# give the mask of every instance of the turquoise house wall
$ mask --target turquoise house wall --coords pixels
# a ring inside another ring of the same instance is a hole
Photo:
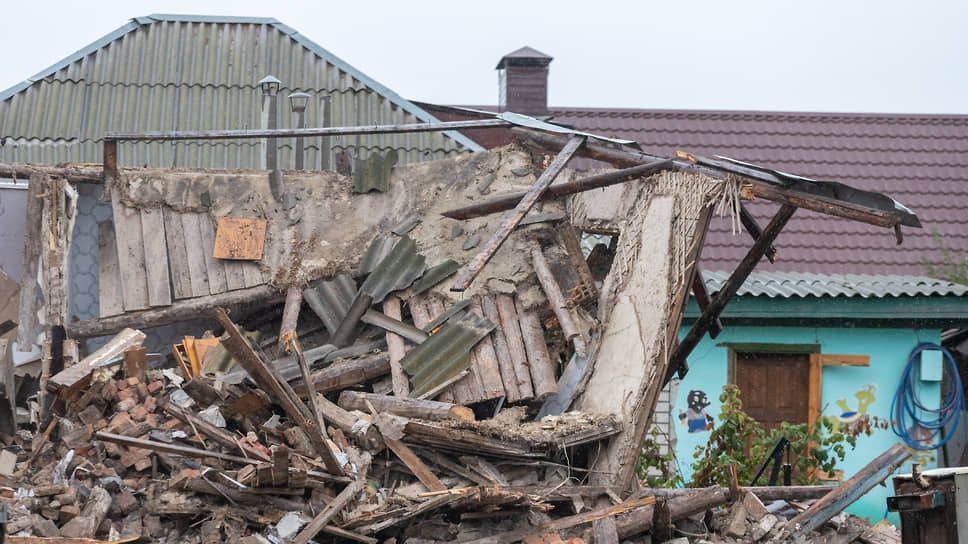
[[[858,400],[854,395],[863,388],[873,385],[875,399],[866,410],[869,416],[889,421],[891,402],[911,350],[920,342],[941,343],[939,329],[731,326],[727,325],[715,341],[706,336],[689,357],[690,370],[678,387],[672,418],[678,421],[678,414],[687,411],[686,399],[691,389],[704,391],[712,403],[705,411],[718,422],[720,393],[727,380],[729,348],[720,344],[729,343],[819,344],[821,354],[870,355],[870,367],[824,366],[822,381],[822,415],[837,416],[842,412],[836,401],[843,398],[851,409],[857,409]],[[889,428],[874,428],[872,436],[858,435],[857,445],[838,466],[848,478],[882,452],[899,441]],[[705,445],[710,433],[706,431],[690,433],[684,423],[676,426],[676,455],[681,473],[687,482],[692,476],[693,454],[698,446]],[[889,478],[886,487],[877,486],[846,510],[851,513],[877,522],[885,517],[887,496],[892,488]],[[922,382],[919,394],[927,406],[937,407],[940,402],[940,382]],[[928,468],[937,467],[937,453],[932,450],[921,458]],[[910,473],[912,462],[908,462],[898,470]],[[899,524],[895,513],[887,517],[893,524]],[[688,327],[682,327],[680,336],[688,332]]]

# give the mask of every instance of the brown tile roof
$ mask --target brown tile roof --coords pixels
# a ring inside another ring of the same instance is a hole
[[[800,210],[777,239],[778,261],[774,266],[764,260],[757,270],[791,272],[926,275],[921,259],[939,256],[930,234],[936,229],[949,247],[968,252],[968,115],[914,115],[730,111],[551,108],[552,121],[587,131],[638,141],[644,150],[667,157],[676,149],[703,156],[722,155],[817,179],[839,181],[856,187],[885,193],[917,212],[925,229],[904,229],[904,244],[896,247],[893,235],[887,230]],[[732,236],[728,220],[715,218],[702,255],[702,269],[731,271],[751,243],[746,235]],[[750,204],[751,211],[765,226],[777,206],[759,202]]]

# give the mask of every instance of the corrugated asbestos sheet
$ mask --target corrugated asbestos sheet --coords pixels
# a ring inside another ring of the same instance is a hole
[[[462,316],[452,318],[426,340],[407,353],[400,364],[411,377],[412,390],[411,397],[418,397],[466,369],[469,363],[471,349],[495,328],[494,323],[471,312],[464,312]]]
[[[102,162],[101,141],[106,131],[156,131],[261,128],[262,95],[257,82],[269,73],[283,81],[279,102],[279,128],[291,128],[294,124],[286,96],[293,92],[307,92],[313,96],[307,109],[306,126],[322,126],[324,100],[331,100],[331,126],[433,122],[437,119],[275,19],[165,15],[140,17],[23,82],[0,93],[0,161],[46,163],[69,162]],[[121,143],[118,160],[122,166],[241,168],[262,168],[264,154],[260,140],[226,140],[222,141]],[[329,138],[334,153],[351,149],[353,156],[366,158],[373,151],[396,150],[401,164],[446,157],[481,147],[455,132]],[[321,163],[321,138],[306,138],[306,168],[318,168]],[[284,168],[292,164],[292,139],[280,139],[279,161]]]
[[[764,296],[775,298],[837,296],[849,297],[878,298],[886,297],[947,295],[962,296],[968,293],[968,286],[957,284],[944,280],[925,277],[897,275],[836,275],[782,272],[753,272],[738,291],[738,295]],[[708,290],[712,293],[717,292],[727,280],[731,273],[723,271],[703,271],[704,279]]]
[[[374,303],[382,302],[386,295],[393,291],[406,288],[422,275],[425,269],[425,257],[417,252],[415,241],[405,235],[398,240],[392,249],[380,262],[360,287],[360,292],[372,297]]]
[[[334,334],[349,310],[356,295],[357,287],[352,277],[347,274],[341,274],[328,281],[316,281],[303,291],[303,298],[323,323],[330,335]]]

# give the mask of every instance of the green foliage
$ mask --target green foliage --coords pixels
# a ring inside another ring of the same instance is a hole
[[[653,428],[651,436],[646,438],[641,451],[636,469],[637,476],[644,485],[651,488],[660,487],[682,487],[684,481],[676,468],[676,460],[671,448],[666,454],[662,454],[657,439],[659,433],[657,429]],[[655,469],[661,474],[657,475],[651,469]]]
[[[725,385],[720,396],[721,408],[719,416],[720,424],[711,433],[708,443],[704,446],[698,446],[694,456],[696,460],[692,467],[694,472],[692,485],[698,487],[717,484],[727,486],[729,465],[736,465],[738,481],[742,485],[748,485],[781,437],[785,436],[791,443],[790,449],[795,483],[802,485],[818,484],[818,475],[830,473],[834,468],[837,461],[842,461],[846,453],[845,443],[853,449],[855,445],[855,437],[834,430],[832,423],[820,417],[811,430],[807,424],[782,424],[780,429],[765,431],[759,423],[743,411],[739,388],[734,385]]]
[[[931,235],[941,259],[933,260],[923,256],[922,263],[927,269],[929,276],[943,278],[955,283],[968,284],[968,256],[965,252],[952,249],[946,245],[942,236],[937,230],[933,230]]]

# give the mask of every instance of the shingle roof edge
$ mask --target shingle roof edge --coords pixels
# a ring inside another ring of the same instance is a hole
[[[0,92],[0,102],[4,101],[28,87],[143,25],[162,21],[175,22],[257,24],[266,24],[272,26],[336,67],[350,75],[422,121],[428,123],[441,122],[428,112],[412,103],[290,27],[273,18],[229,16],[213,16],[170,14],[152,14],[147,16],[133,18],[130,22],[111,32],[35,74],[24,81],[16,84]],[[485,150],[480,145],[456,131],[443,131],[446,135],[466,148],[475,152]]]
[[[770,298],[819,298],[823,297],[864,298],[894,298],[918,296],[949,296],[960,297],[968,295],[968,286],[963,285],[940,279],[920,276],[898,275],[836,274],[827,274],[792,272],[764,272],[752,272],[736,294],[740,296],[764,296]],[[731,273],[725,271],[703,270],[704,282],[711,293],[718,292]]]

